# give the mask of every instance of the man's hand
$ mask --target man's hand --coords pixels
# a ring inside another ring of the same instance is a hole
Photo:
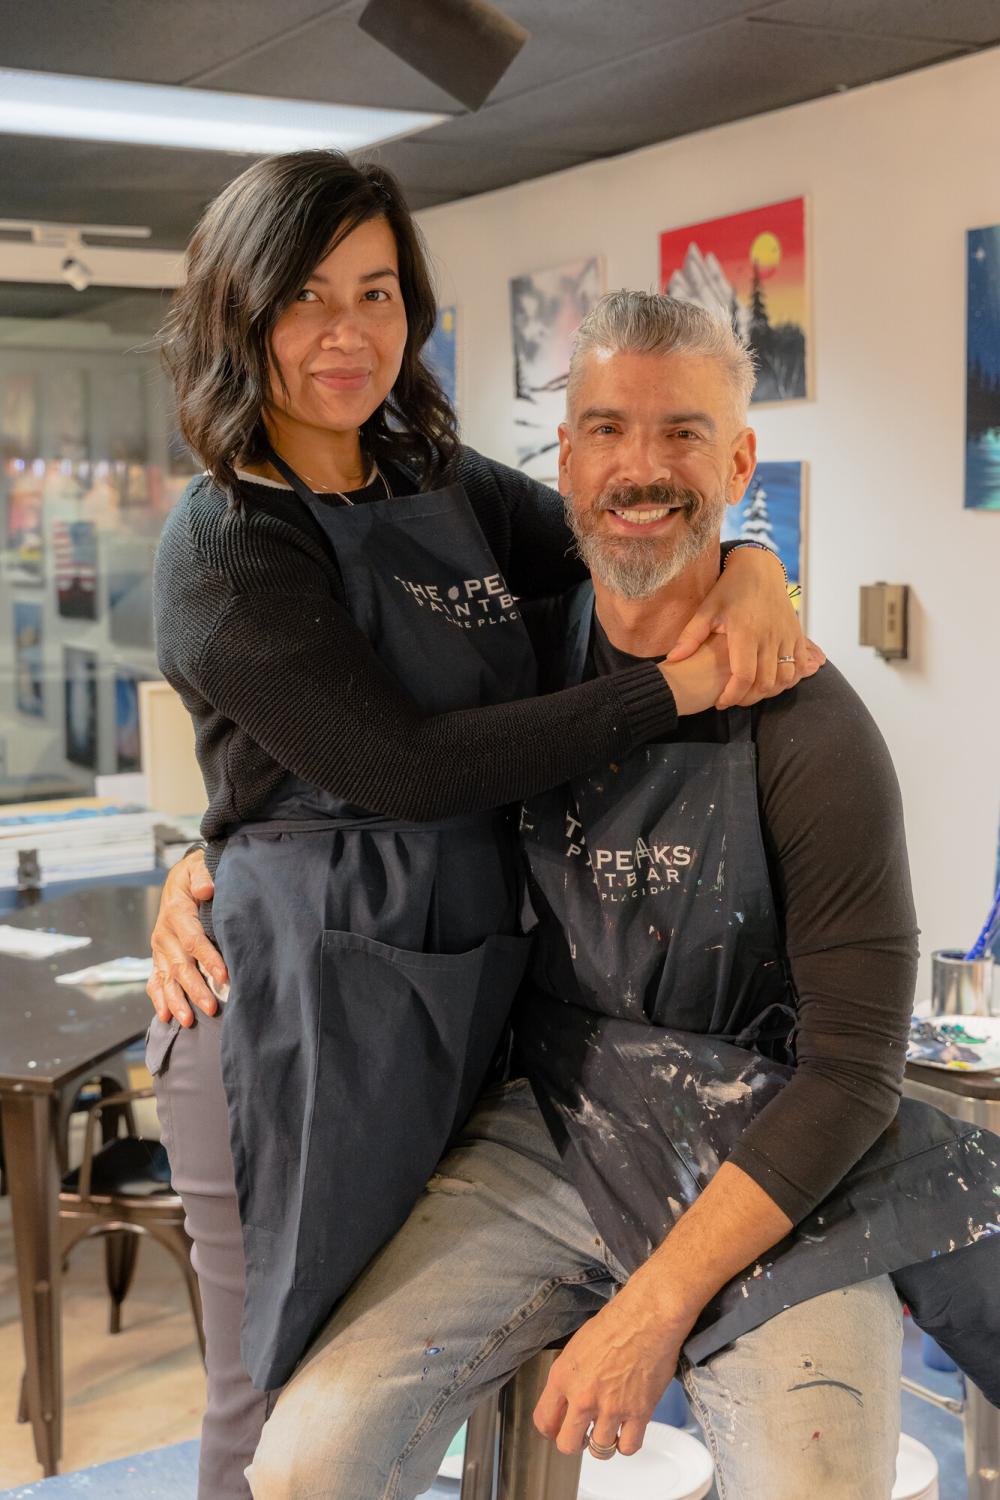
[[[174,1015],[184,1027],[193,1024],[192,1004],[211,1017],[216,1012],[218,1002],[199,969],[199,963],[219,988],[228,983],[229,976],[221,955],[205,935],[198,914],[198,903],[212,899],[214,884],[205,864],[203,851],[197,850],[188,855],[171,869],[164,884],[157,921],[151,939],[155,970],[147,985],[147,992],[160,1019],[166,1022]]]
[[[692,1319],[678,1319],[639,1278],[632,1278],[612,1300],[576,1333],[552,1366],[547,1384],[534,1413],[535,1427],[565,1454],[579,1453],[591,1436],[595,1444],[610,1447],[616,1443],[623,1456],[639,1452],[651,1414],[675,1373],[680,1350],[692,1324]]]
[[[778,695],[819,669],[826,659],[821,649],[803,636],[797,614],[788,597],[781,566],[761,548],[742,547],[729,555],[724,572],[687,625],[667,659],[669,664],[685,661],[714,633],[726,636],[731,676],[715,705],[720,710],[739,705],[748,707],[762,699]]]

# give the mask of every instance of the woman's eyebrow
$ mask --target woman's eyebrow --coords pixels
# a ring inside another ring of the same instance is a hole
[[[398,280],[398,273],[391,267],[387,266],[364,274],[358,279],[362,283],[367,283],[388,277]],[[308,281],[323,284],[328,284],[330,278],[320,272],[316,271],[309,276]]]

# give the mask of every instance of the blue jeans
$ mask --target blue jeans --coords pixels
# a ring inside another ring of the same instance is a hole
[[[277,1401],[247,1475],[255,1500],[409,1500],[429,1488],[455,1432],[485,1396],[497,1391],[522,1362],[596,1313],[627,1276],[601,1239],[562,1166],[526,1082],[518,1081],[489,1091],[404,1225],[353,1286]],[[716,1462],[718,1491],[725,1500],[890,1499],[898,1440],[902,1325],[899,1301],[887,1277],[797,1305],[681,1375]]]

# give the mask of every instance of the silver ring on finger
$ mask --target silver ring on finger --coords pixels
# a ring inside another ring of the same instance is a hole
[[[783,665],[790,664],[794,665],[796,660],[794,656],[779,656],[777,659],[779,665]]]
[[[592,1436],[588,1440],[588,1448],[591,1454],[596,1458],[602,1460],[607,1460],[614,1456],[618,1449],[618,1440],[617,1436],[611,1445],[598,1444]]]

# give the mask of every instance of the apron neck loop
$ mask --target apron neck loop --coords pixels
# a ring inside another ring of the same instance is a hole
[[[299,498],[311,511],[318,502],[316,494],[276,451],[269,443],[267,446],[268,460],[275,469],[286,481]]]

